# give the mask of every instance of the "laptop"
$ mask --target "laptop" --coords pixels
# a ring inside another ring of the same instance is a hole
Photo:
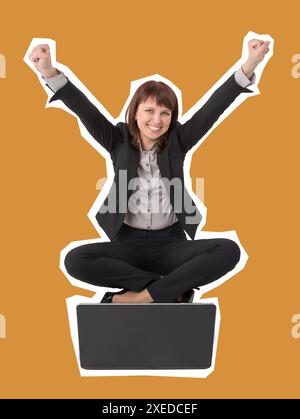
[[[77,311],[80,363],[83,369],[101,370],[170,369],[205,369],[211,367],[215,327],[216,309],[215,304],[191,303],[184,304],[172,303],[151,303],[149,304],[78,304]]]

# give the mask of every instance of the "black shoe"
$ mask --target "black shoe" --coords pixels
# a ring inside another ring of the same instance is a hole
[[[121,294],[123,294],[127,292],[128,290],[126,289],[124,289],[118,292],[106,292],[103,297],[101,301],[99,302],[102,303],[112,303],[112,299],[114,295]]]
[[[195,295],[193,288],[192,290],[190,290],[186,292],[182,295],[182,298],[181,303],[192,303],[194,298],[194,294]]]

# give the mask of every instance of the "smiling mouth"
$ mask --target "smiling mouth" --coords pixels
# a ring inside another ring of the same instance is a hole
[[[161,130],[161,127],[156,127],[148,125],[146,126],[153,132],[157,132]]]

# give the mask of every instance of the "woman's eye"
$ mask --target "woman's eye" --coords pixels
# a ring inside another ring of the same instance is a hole
[[[151,109],[146,109],[147,112],[153,112],[153,110]],[[163,113],[168,116],[169,114],[169,112],[164,111]]]

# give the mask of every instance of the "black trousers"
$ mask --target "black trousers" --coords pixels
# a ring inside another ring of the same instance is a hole
[[[225,238],[188,240],[185,235],[184,230],[177,223],[162,230],[146,230],[134,228],[123,224],[116,237],[112,241],[81,245],[68,252],[64,261],[67,272],[76,279],[98,286],[124,288],[134,291],[140,291],[146,288],[155,302],[162,303],[175,302],[177,298],[185,292],[194,288],[202,286],[218,279],[234,268],[240,258],[240,247],[233,241]]]

